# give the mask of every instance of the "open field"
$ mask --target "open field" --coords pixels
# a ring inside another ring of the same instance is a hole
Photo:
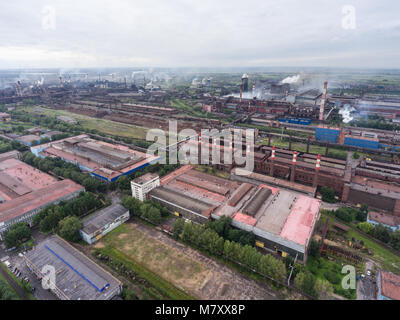
[[[110,120],[100,119],[90,117],[62,110],[56,110],[39,107],[28,107],[23,109],[27,112],[35,112],[36,110],[40,110],[40,113],[48,116],[55,117],[58,115],[63,115],[68,116],[75,119],[85,128],[89,130],[95,129],[100,131],[106,134],[143,140],[146,139],[147,128],[116,122]]]
[[[95,246],[96,249],[127,259],[133,264],[133,268],[137,265],[142,271],[142,275],[138,269],[138,273],[154,285],[162,285],[172,292],[178,289],[185,292],[190,296],[202,299],[221,299],[225,300],[246,299],[276,299],[275,294],[271,290],[225,266],[189,247],[172,239],[163,233],[145,225],[134,223],[127,223],[109,234]]]

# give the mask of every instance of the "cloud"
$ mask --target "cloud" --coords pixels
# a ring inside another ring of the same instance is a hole
[[[218,67],[241,66],[311,66],[376,67],[399,68],[400,36],[400,25],[397,15],[400,5],[397,1],[383,0],[378,3],[372,0],[352,0],[356,15],[357,28],[353,30],[342,29],[342,6],[349,3],[342,1],[314,0],[305,1],[287,0],[274,1],[240,0],[199,1],[179,0],[127,0],[43,1],[16,0],[0,3],[0,68],[27,67],[109,67],[204,66]],[[55,29],[44,29],[42,25],[46,15],[42,9],[49,4],[55,9]]]

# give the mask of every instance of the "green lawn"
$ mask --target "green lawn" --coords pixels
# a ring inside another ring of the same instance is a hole
[[[32,293],[28,292],[27,291],[22,283],[19,278],[14,275],[9,269],[2,264],[1,265],[1,266],[9,275],[18,285],[18,286],[24,290],[26,295],[28,296],[29,300],[35,300],[35,298]],[[18,294],[17,295],[18,297]]]
[[[316,277],[320,279],[325,280],[331,283],[334,289],[334,293],[335,293],[348,299],[356,300],[356,290],[347,290],[343,289],[341,284],[343,277],[347,274],[341,274],[342,267],[340,263],[334,261],[330,261],[324,258],[320,258],[318,259],[314,257],[309,257],[307,263],[307,269],[313,273]]]
[[[4,275],[0,274],[0,281],[2,281],[6,284],[9,289],[15,293],[16,297],[19,297],[19,296],[16,291],[12,288],[8,282],[3,276]],[[20,300],[19,298],[17,299]]]

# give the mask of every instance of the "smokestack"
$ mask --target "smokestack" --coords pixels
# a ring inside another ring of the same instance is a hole
[[[326,102],[327,94],[327,89],[328,83],[326,80],[324,83],[323,96],[321,101],[320,110],[319,119],[320,121],[324,121],[324,111]]]
[[[276,149],[274,145],[272,148],[271,161],[271,168],[270,173],[271,177],[274,177],[274,170],[275,154],[276,150],[274,149]]]
[[[316,171],[314,177],[313,183],[313,187],[316,188],[318,185],[318,177],[320,166],[321,159],[321,155],[319,154],[317,157],[316,165],[315,170]]]
[[[291,182],[294,182],[295,180],[295,175],[297,159],[297,152],[295,151],[294,150],[292,162],[291,179],[290,178]]]
[[[60,87],[63,88],[63,83],[61,75],[59,78],[60,82]]]
[[[252,90],[252,96],[255,97],[255,86],[253,83]]]
[[[317,156],[317,160],[315,170],[318,172],[320,168],[321,159],[321,155],[320,154]]]
[[[274,145],[272,148],[271,160],[274,161],[275,159],[276,148]]]

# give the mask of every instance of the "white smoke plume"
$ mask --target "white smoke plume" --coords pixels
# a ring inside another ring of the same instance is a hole
[[[300,75],[296,75],[294,76],[288,77],[281,81],[281,84],[292,84],[297,83],[300,79]]]
[[[343,121],[343,123],[347,123],[351,122],[354,118],[351,114],[353,112],[357,110],[355,108],[350,106],[349,104],[345,104],[339,111],[339,113],[342,117]]]

